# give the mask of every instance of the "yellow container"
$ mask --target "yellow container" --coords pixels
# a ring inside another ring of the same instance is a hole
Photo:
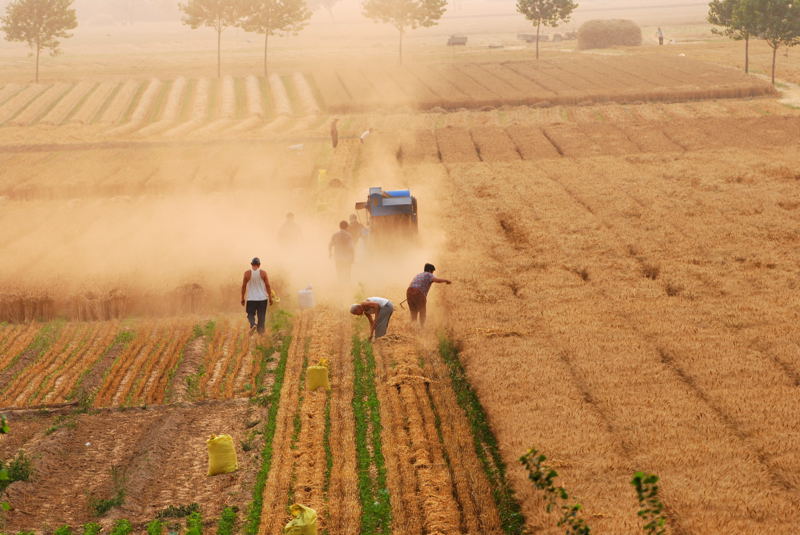
[[[318,366],[308,366],[306,375],[307,385],[307,389],[312,391],[321,387],[330,390],[329,375],[327,366],[316,365]]]
[[[224,434],[222,435],[212,435],[207,441],[208,454],[209,458],[208,476],[233,472],[238,470],[238,461],[233,440],[230,435]]]

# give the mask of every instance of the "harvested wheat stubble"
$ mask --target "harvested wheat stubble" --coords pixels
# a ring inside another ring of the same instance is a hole
[[[416,108],[431,108],[439,105],[441,100],[439,96],[435,93],[425,84],[420,81],[410,72],[403,68],[399,69],[390,69],[382,73],[392,79],[397,86],[410,98],[410,104]]]
[[[178,77],[172,84],[169,91],[162,116],[160,121],[173,122],[178,120],[183,103],[184,95],[187,85],[187,81],[185,77]]]
[[[528,126],[516,125],[511,125],[505,130],[517,148],[523,159],[528,160],[536,160],[542,158],[553,158],[561,156],[557,149],[544,134],[541,128]]]
[[[489,63],[479,65],[487,74],[487,76],[493,77],[503,81],[517,93],[522,94],[522,102],[527,103],[532,103],[545,101],[553,97],[555,93],[541,86],[530,79],[520,75],[513,70],[509,68],[504,64]]]
[[[438,149],[443,163],[475,162],[480,161],[476,148],[469,131],[465,128],[455,127],[438,128],[435,132]]]
[[[298,94],[303,114],[315,114],[319,113],[320,109],[308,80],[304,74],[300,72],[294,72],[292,75],[292,80]]]
[[[245,79],[246,89],[247,112],[250,116],[262,117],[264,115],[263,102],[260,83],[257,77],[250,75]]]
[[[221,80],[220,101],[219,107],[220,109],[220,117],[224,119],[233,119],[236,115],[236,99],[237,97],[234,77],[227,75]]]
[[[67,118],[91,91],[97,86],[97,82],[81,81],[71,87],[68,93],[39,121],[44,124],[61,125]]]
[[[38,97],[51,86],[40,84],[35,85],[29,85],[9,99],[5,103],[0,106],[0,124],[5,123],[14,117],[28,106]]]
[[[427,163],[440,163],[440,157],[437,145],[436,136],[432,130],[421,130],[415,132],[413,137],[405,136],[401,138],[400,149],[401,162],[404,164]]]
[[[543,128],[544,135],[549,139],[562,155],[569,157],[581,157],[594,156],[602,154],[602,149],[590,138],[585,133],[579,125],[569,124],[553,124]]]
[[[521,155],[513,141],[502,127],[481,127],[471,129],[470,132],[482,161],[512,161],[521,159]]]
[[[457,70],[485,88],[494,95],[497,103],[508,104],[522,104],[526,102],[529,96],[514,86],[509,84],[501,78],[496,77],[486,71],[482,65],[476,64],[464,64],[456,67]]]
[[[368,79],[371,85],[370,104],[380,107],[406,107],[414,104],[414,100],[400,85],[396,83],[393,77],[389,75],[388,71],[375,72],[371,72],[367,75],[362,70],[361,75],[364,79]]]
[[[335,368],[330,375],[331,389],[330,430],[329,434],[332,462],[329,479],[328,502],[327,510],[336,514],[328,514],[328,524],[329,532],[344,535],[355,535],[359,533],[361,509],[358,494],[358,483],[354,437],[355,433],[352,402],[353,398],[353,362],[349,357],[351,350],[349,342],[349,319],[340,315],[336,319],[331,349],[332,361]]]
[[[482,106],[491,106],[498,105],[500,100],[500,96],[488,88],[481,82],[474,78],[469,76],[457,67],[453,66],[439,70],[440,75],[445,77],[452,85],[456,87],[473,101],[473,105]]]
[[[11,121],[9,121],[9,124],[18,126],[34,124],[56,104],[60,98],[62,98],[72,86],[72,84],[62,83],[56,83],[50,87],[40,95]]]
[[[312,333],[314,323],[311,311],[304,311],[297,320],[286,364],[285,379],[281,393],[273,442],[274,447],[271,466],[264,490],[264,497],[261,515],[261,525],[258,532],[261,535],[269,535],[278,534],[286,520],[280,513],[286,511],[287,499],[291,487],[292,467],[295,456],[293,434],[295,414],[301,407],[301,395],[305,387],[300,381],[303,370],[304,359],[303,349],[305,337]]]
[[[77,111],[69,118],[69,123],[88,124],[96,120],[98,115],[105,105],[107,101],[120,86],[118,82],[101,82],[89,95]]]
[[[615,155],[634,154],[640,151],[639,146],[631,139],[629,139],[625,132],[613,124],[605,123],[587,123],[582,126],[581,130],[591,141],[600,147],[601,154],[608,155]]]
[[[639,148],[643,152],[649,153],[672,152],[682,152],[684,149],[679,145],[675,143],[668,137],[664,133],[655,123],[647,124],[633,124],[619,123],[618,126]]]
[[[431,107],[438,106],[449,108],[466,107],[470,107],[474,106],[474,101],[466,92],[456,85],[447,77],[443,76],[441,71],[430,67],[418,65],[407,67],[408,74],[417,79],[418,83],[425,86],[435,95],[438,100],[427,104]]]
[[[350,111],[354,104],[350,95],[342,84],[341,81],[334,71],[322,68],[323,69],[315,69],[311,75],[320,93],[322,100],[321,104],[325,110],[331,113],[340,113]]]
[[[100,117],[99,122],[103,124],[112,124],[117,123],[124,119],[140,89],[145,82],[133,80],[127,80],[119,89]]]
[[[281,77],[273,73],[268,77],[269,86],[274,104],[275,112],[278,115],[292,115],[292,110],[290,101]]]
[[[13,96],[22,90],[25,86],[18,84],[10,83],[3,85],[0,89],[0,105],[2,105],[5,101]]]

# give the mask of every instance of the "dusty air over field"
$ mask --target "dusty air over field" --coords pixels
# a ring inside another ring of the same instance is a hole
[[[800,232],[800,1],[784,0],[0,0],[0,532],[12,534],[471,535],[561,534],[795,535],[800,472],[796,422],[800,417]]]

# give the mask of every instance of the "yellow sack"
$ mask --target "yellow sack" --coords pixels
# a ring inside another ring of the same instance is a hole
[[[208,476],[233,472],[238,470],[238,463],[235,448],[231,435],[223,434],[225,435],[212,435],[207,441],[209,460]]]
[[[312,391],[318,388],[322,387],[328,390],[330,390],[328,367],[328,359],[322,358],[317,366],[308,366],[306,375],[307,383],[307,389]]]
[[[290,507],[290,511],[294,519],[285,526],[284,531],[284,535],[317,535],[317,512],[310,508],[300,504],[295,504]]]

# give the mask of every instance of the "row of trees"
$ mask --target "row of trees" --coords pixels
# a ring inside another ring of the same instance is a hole
[[[731,38],[745,41],[745,57],[744,70],[749,73],[749,43],[751,38],[763,39],[772,49],[771,81],[775,84],[775,68],[778,49],[783,46],[790,47],[800,44],[800,0],[712,0],[709,5],[708,20],[711,24],[721,27],[711,31]]]

